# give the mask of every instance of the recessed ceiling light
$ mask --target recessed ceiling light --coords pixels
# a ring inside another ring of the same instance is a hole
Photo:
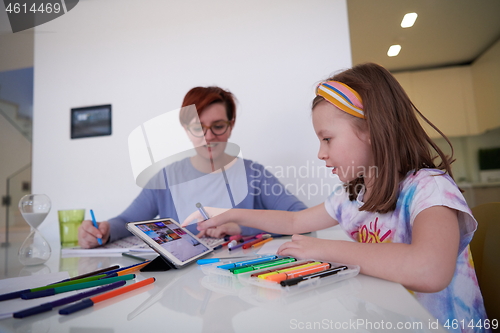
[[[414,24],[417,18],[418,14],[416,13],[406,13],[401,23],[401,27],[404,28],[412,27]]]
[[[401,49],[401,45],[391,45],[389,49],[387,53],[387,54],[389,57],[393,57],[398,55]]]

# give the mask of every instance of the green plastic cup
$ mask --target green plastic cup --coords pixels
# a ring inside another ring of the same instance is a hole
[[[78,245],[78,228],[84,219],[85,215],[85,209],[73,209],[69,210],[59,210],[58,213],[59,223],[60,239],[62,247],[73,247]]]

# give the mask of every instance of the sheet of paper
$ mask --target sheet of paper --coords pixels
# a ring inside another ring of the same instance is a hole
[[[67,272],[56,272],[58,273],[45,274],[19,277],[0,280],[0,294],[3,294],[20,290],[35,288],[43,286],[66,279],[70,278],[69,273]],[[56,300],[71,295],[70,293],[61,294],[30,300],[16,299],[0,302],[0,320],[11,317],[13,313],[28,308],[44,303]]]
[[[116,254],[120,254],[123,252],[143,252],[154,253],[154,251],[144,242],[135,236],[131,236],[116,241],[112,243],[106,245],[91,249],[83,249],[79,247],[69,248],[62,248],[61,253],[62,257],[79,256],[88,256]]]
[[[284,239],[280,238],[278,239],[274,239],[271,241],[264,244],[257,252],[257,254],[276,254],[277,251],[282,244],[291,240],[288,238]]]

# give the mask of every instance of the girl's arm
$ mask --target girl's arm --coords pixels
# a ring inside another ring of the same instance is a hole
[[[219,215],[212,217],[208,220],[198,223],[198,230],[202,231],[211,227],[215,227],[230,222],[235,222],[240,225],[251,227],[267,231],[273,233],[287,234],[304,233],[327,228],[336,225],[338,222],[331,217],[327,212],[323,203],[317,206],[297,212],[266,210],[231,209]]]
[[[411,244],[397,243],[364,243],[318,239],[295,234],[290,242],[283,244],[278,251],[278,254],[320,260],[359,265],[363,274],[369,275],[400,283],[410,290],[421,292],[436,292],[445,288],[450,282],[454,274],[459,246],[459,225],[456,211],[443,206],[434,206],[424,210],[417,215],[413,224]]]

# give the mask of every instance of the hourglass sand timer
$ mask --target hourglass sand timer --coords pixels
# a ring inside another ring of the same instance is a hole
[[[41,194],[31,194],[23,196],[19,203],[19,208],[22,215],[31,228],[31,231],[28,237],[26,238],[18,252],[18,258],[23,265],[36,265],[45,263],[50,257],[51,253],[51,249],[49,244],[38,230],[38,226],[42,223],[48,214],[51,208],[51,202],[48,196]]]

